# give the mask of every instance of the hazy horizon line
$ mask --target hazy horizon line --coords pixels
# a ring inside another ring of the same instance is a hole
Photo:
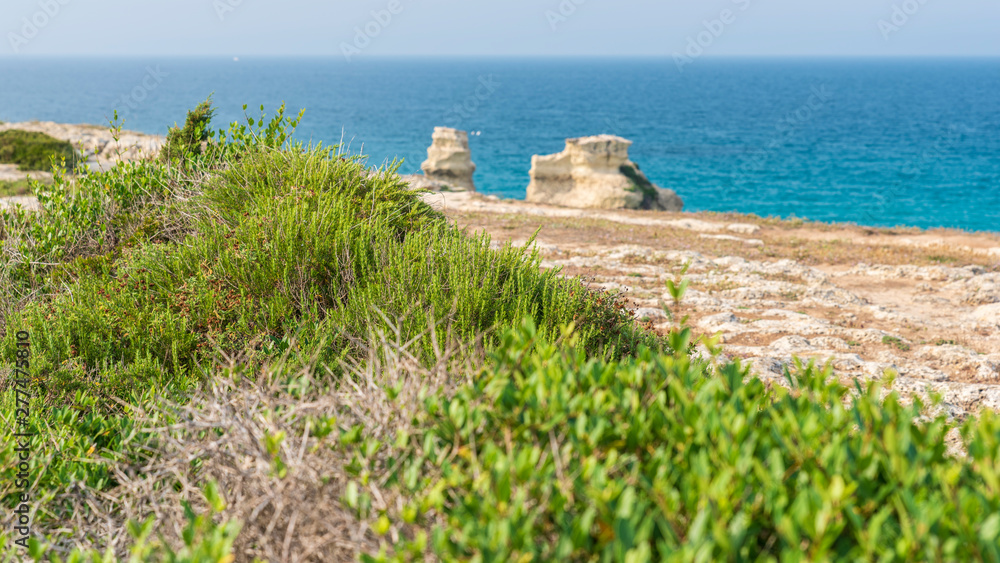
[[[160,58],[183,59],[327,59],[344,62],[340,54],[236,54],[140,54],[0,54],[0,60],[37,59],[140,59]],[[396,55],[369,55],[351,62],[350,64],[381,60],[457,60],[521,60],[525,59],[539,60],[600,59],[614,60],[645,59],[672,61],[674,55],[551,55],[547,54],[533,55],[518,54],[514,55],[491,54],[484,55],[398,54]],[[843,60],[858,59],[872,60],[879,59],[1000,59],[1000,54],[979,55],[973,54],[816,54],[795,55],[783,54],[709,55],[705,54],[698,60],[769,59],[787,59],[791,60],[816,59],[839,59]]]

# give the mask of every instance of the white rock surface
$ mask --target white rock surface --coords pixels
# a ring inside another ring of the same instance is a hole
[[[19,170],[17,165],[13,164],[0,164],[0,181],[18,181],[28,178],[42,181],[51,180],[53,175],[50,172],[36,171],[25,171]]]
[[[981,326],[993,328],[1000,328],[1000,303],[993,303],[995,304],[986,305],[979,307],[972,312],[971,319]]]
[[[731,235],[718,235],[700,234],[699,237],[709,239],[723,240],[741,242],[750,245],[764,245],[763,241],[758,239],[746,239]]]
[[[758,226],[753,224],[743,223],[734,223],[727,226],[727,230],[731,232],[742,234],[750,235],[757,234],[762,229]]]
[[[565,149],[560,153],[542,156],[536,155],[532,157],[531,180],[527,190],[526,201],[577,208],[608,209],[650,209],[668,211],[682,211],[683,203],[675,192],[654,186],[628,157],[628,150],[633,142],[610,134],[572,139],[567,139]]]
[[[719,232],[725,228],[725,224],[690,218],[684,218],[675,220],[665,221],[664,226],[689,230],[706,233],[713,232]]]

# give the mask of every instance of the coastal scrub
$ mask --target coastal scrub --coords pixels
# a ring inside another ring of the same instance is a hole
[[[696,334],[668,308],[675,325],[665,340],[639,327],[620,297],[547,269],[531,245],[494,247],[487,235],[463,232],[427,204],[398,176],[398,161],[375,169],[338,147],[307,146],[290,138],[301,117],[288,119],[281,110],[214,133],[202,119],[190,119],[182,158],[126,163],[69,182],[58,172],[52,187],[36,186],[41,211],[0,211],[0,289],[0,369],[12,372],[20,330],[31,334],[32,438],[33,525],[37,535],[27,552],[15,544],[10,529],[0,530],[3,560],[233,561],[240,560],[366,561],[927,560],[1000,560],[1000,419],[991,411],[961,422],[948,419],[937,404],[905,403],[875,382],[845,387],[825,369],[798,363],[781,387],[750,377],[742,362],[723,360],[713,339],[702,339],[708,357],[693,356]],[[0,446],[0,494],[11,509],[19,459],[11,440]],[[666,287],[677,311],[687,286],[683,272]],[[966,457],[949,455],[944,436],[960,431]],[[15,412],[14,395],[0,396],[1,412]]]

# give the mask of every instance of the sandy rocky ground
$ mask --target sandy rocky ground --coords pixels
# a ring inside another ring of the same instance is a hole
[[[835,375],[846,382],[884,378],[890,370],[897,373],[893,388],[905,397],[940,392],[947,414],[961,419],[983,408],[1000,409],[1000,236],[941,230],[883,229],[774,220],[736,215],[564,209],[460,192],[428,194],[427,200],[469,231],[488,231],[497,245],[508,241],[521,246],[539,229],[535,243],[544,258],[543,266],[588,279],[593,286],[625,293],[636,315],[661,333],[672,327],[659,304],[671,301],[664,282],[675,278],[687,262],[690,287],[680,308],[701,335],[721,333],[725,356],[743,358],[761,378],[781,385],[794,357],[832,364]]]

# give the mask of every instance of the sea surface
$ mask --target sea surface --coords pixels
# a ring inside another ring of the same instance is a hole
[[[60,59],[0,57],[0,121],[44,120],[75,123],[107,123],[116,108],[125,118],[125,128],[161,135],[210,93],[217,108],[217,128],[244,117],[243,104],[258,112],[262,103],[269,113],[284,101],[292,111],[307,110],[296,136],[306,140],[348,144],[353,152],[364,152],[373,166],[401,158],[403,173],[418,172],[435,126],[451,126],[473,132],[470,141],[479,192],[523,199],[532,155],[559,152],[568,137],[608,133],[632,139],[631,157],[656,184],[676,190],[690,210],[732,211],[884,226],[902,225],[1000,231],[1000,59],[699,59],[679,70],[671,59],[357,59],[349,64],[342,59]]]

